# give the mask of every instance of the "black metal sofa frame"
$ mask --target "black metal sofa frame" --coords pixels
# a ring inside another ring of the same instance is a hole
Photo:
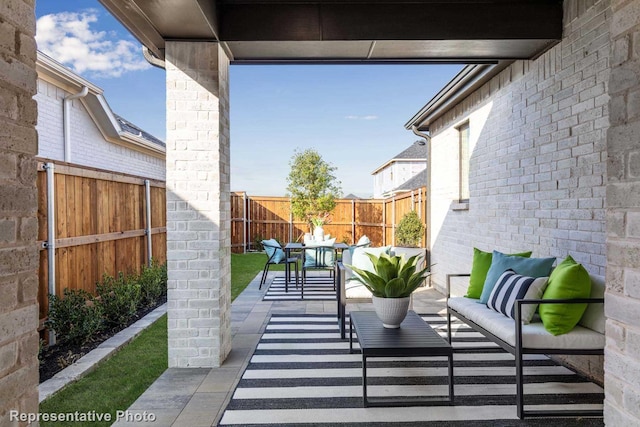
[[[592,416],[603,416],[603,410],[532,410],[524,411],[524,387],[523,358],[524,354],[583,355],[604,355],[604,349],[544,349],[523,347],[521,313],[523,304],[556,304],[560,303],[565,304],[592,303],[604,304],[604,298],[582,298],[569,300],[563,299],[555,299],[516,300],[514,326],[516,330],[515,347],[459,313],[447,305],[447,335],[450,344],[452,338],[451,319],[452,315],[482,334],[487,338],[515,356],[516,378],[516,396],[517,414],[520,419],[527,417]],[[469,274],[447,274],[446,279],[447,285],[446,294],[447,302],[450,297],[451,277],[469,277]],[[453,352],[476,352],[481,349],[477,347],[469,348],[456,347]]]

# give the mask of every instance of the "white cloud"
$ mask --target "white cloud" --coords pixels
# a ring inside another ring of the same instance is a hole
[[[354,115],[345,116],[345,119],[352,120],[377,120],[379,117],[376,115],[366,115],[362,116]]]
[[[90,27],[98,21],[98,12],[94,10],[88,10],[82,13],[64,12],[42,16],[37,21],[36,41],[38,45],[38,49],[49,56],[69,66],[76,72],[82,74],[86,73],[98,77],[118,77],[127,72],[149,69],[151,65],[143,58],[140,45],[129,40],[115,39],[115,32],[96,31]]]

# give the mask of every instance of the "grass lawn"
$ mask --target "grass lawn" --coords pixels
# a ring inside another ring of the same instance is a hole
[[[231,291],[232,301],[240,294],[257,274],[262,271],[266,263],[267,257],[263,252],[254,252],[256,253],[236,254],[231,253]],[[270,271],[284,271],[284,264],[280,265],[273,265],[270,267]]]
[[[127,409],[167,368],[167,318],[166,314],[110,359],[100,364],[97,369],[80,380],[52,396],[40,405],[40,413],[92,412],[112,414],[112,421],[83,423],[40,422],[41,427],[56,427],[85,425],[98,426],[110,426],[115,418],[116,411]],[[231,272],[232,302],[263,268],[266,261],[266,255],[263,253],[231,254]],[[272,266],[273,270],[284,270],[284,266]]]
[[[112,414],[112,422],[94,422],[82,424],[78,423],[43,422],[39,424],[44,427],[50,426],[55,427],[70,425],[110,426],[115,420],[116,410],[126,410],[155,380],[167,367],[167,316],[164,315],[111,358],[101,364],[97,369],[75,383],[57,393],[40,405],[40,413],[48,413],[91,412]]]

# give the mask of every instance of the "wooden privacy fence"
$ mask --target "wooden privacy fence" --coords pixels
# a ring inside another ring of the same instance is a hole
[[[96,284],[105,273],[114,276],[120,272],[127,274],[137,272],[149,259],[147,235],[151,235],[151,256],[163,264],[166,260],[166,212],[165,183],[138,177],[60,163],[41,161],[38,166],[38,209],[40,258],[38,299],[40,307],[40,320],[45,319],[48,311],[50,242],[49,232],[53,232],[55,260],[55,293],[61,296],[64,289],[83,289],[94,294]],[[52,179],[54,223],[53,230],[49,230],[48,182]],[[151,222],[147,224],[146,181],[148,181]]]
[[[422,187],[387,199],[338,199],[336,207],[331,215],[331,222],[323,227],[325,231],[340,242],[352,244],[362,235],[367,235],[375,246],[395,244],[395,229],[404,214],[415,209],[426,227],[426,188]],[[232,252],[239,253],[256,248],[257,241],[264,239],[275,238],[282,242],[300,241],[305,233],[310,231],[307,223],[293,219],[291,213],[290,199],[286,197],[249,196],[243,192],[231,193],[232,241]],[[423,236],[422,247],[426,241]]]

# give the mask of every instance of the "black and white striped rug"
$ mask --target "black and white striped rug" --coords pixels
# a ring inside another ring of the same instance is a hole
[[[395,425],[412,426],[603,426],[603,418],[517,419],[515,401],[515,369],[513,356],[499,348],[475,353],[455,353],[455,402],[454,406],[392,407],[363,408],[361,354],[349,354],[349,341],[340,339],[335,316],[323,315],[279,315],[273,314],[252,358],[220,422],[220,426],[381,426]],[[601,409],[604,396],[602,388],[541,355],[526,357],[526,409]],[[369,396],[447,396],[447,362],[443,357],[416,358],[370,358],[367,364]],[[456,324],[454,345],[485,347],[491,343],[465,325]],[[447,324],[440,315],[423,315],[424,319],[444,336]]]
[[[284,275],[275,277],[269,287],[263,298],[264,301],[307,300],[336,300],[336,292],[334,289],[333,277],[330,277],[328,272],[321,275],[308,275],[304,287],[304,295],[302,292],[301,281],[296,289],[295,279],[290,280],[288,287],[288,292],[286,292]]]

